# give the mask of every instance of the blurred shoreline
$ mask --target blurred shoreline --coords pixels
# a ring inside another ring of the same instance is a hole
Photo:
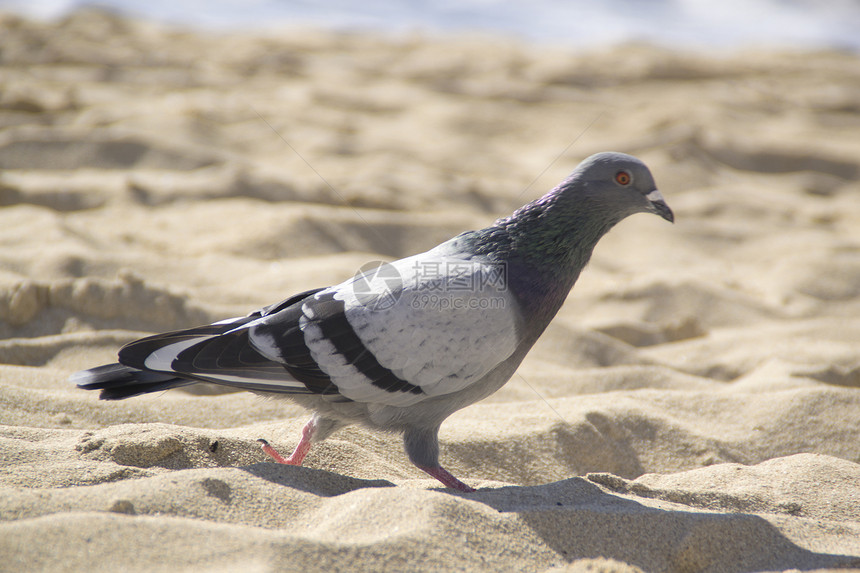
[[[778,0],[752,0],[742,3],[715,3],[704,0],[611,0],[607,2],[544,0],[425,2],[418,0],[374,0],[358,3],[343,1],[312,2],[269,0],[223,0],[211,3],[126,0],[111,0],[95,3],[84,0],[6,0],[0,3],[0,10],[47,20],[60,19],[80,9],[97,8],[113,11],[120,15],[199,30],[258,32],[307,27],[383,36],[410,34],[442,35],[497,35],[542,44],[581,48],[602,47],[631,42],[653,44],[675,49],[718,50],[755,48],[793,50],[828,49],[860,51],[860,3],[849,0],[799,0],[791,3]]]

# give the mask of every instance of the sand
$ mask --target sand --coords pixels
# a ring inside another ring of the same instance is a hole
[[[499,37],[390,37],[288,29],[277,35],[193,33],[85,10],[49,25],[3,16],[0,28],[0,571],[757,571],[860,568],[860,92],[860,56],[836,52],[741,51],[721,54],[683,53],[634,44],[590,51],[528,45]],[[513,379],[498,394],[451,417],[441,430],[443,464],[479,492],[451,493],[408,463],[397,437],[348,427],[311,452],[303,468],[269,463],[254,440],[263,436],[283,452],[294,446],[307,415],[298,405],[242,393],[172,391],[108,404],[66,382],[71,372],[113,360],[118,346],[142,335],[236,316],[301,290],[342,281],[366,262],[410,255],[464,230],[485,226],[554,186],[585,156],[603,149],[634,153],[649,163],[678,223],[640,214],[623,222],[603,240],[565,306]]]

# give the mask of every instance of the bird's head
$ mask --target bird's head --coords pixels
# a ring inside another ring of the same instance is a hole
[[[521,299],[541,312],[549,312],[538,316],[551,316],[562,302],[582,270],[588,262],[597,243],[615,224],[634,213],[651,212],[673,223],[674,215],[662,197],[647,166],[637,158],[622,153],[604,152],[585,159],[568,178],[544,196],[518,209],[512,216],[499,220],[491,227],[469,236],[471,251],[488,254],[509,264],[508,275],[513,289],[521,294]]]
[[[655,214],[670,222],[674,222],[674,215],[657,189],[652,174],[642,161],[629,155],[615,152],[603,152],[588,157],[559,185],[542,197],[518,209],[512,216],[499,220],[491,227],[472,238],[479,243],[481,251],[504,255],[499,258],[511,261],[521,261],[524,266],[541,267],[547,275],[565,275],[568,281],[561,281],[560,291],[567,292],[581,270],[587,263],[597,242],[615,225],[630,215],[643,212]]]
[[[670,222],[674,222],[674,215],[657,188],[650,170],[642,161],[632,156],[616,152],[603,152],[591,156],[584,160],[561,186],[560,190],[563,195],[570,193],[570,199],[577,201],[587,201],[600,208],[614,213],[619,220],[629,215],[640,212],[647,212],[655,214]]]

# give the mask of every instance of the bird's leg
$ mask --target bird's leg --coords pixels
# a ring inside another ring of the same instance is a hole
[[[441,482],[446,486],[467,493],[475,492],[476,490],[465,484],[455,477],[441,466],[434,467],[416,466],[420,469]]]
[[[477,491],[459,480],[449,472],[439,465],[438,426],[428,427],[413,426],[407,428],[404,432],[404,447],[410,459],[415,466],[441,482],[446,486],[467,493]]]
[[[286,459],[281,456],[266,440],[262,439],[257,440],[261,445],[262,450],[276,462],[283,464],[300,466],[310,449],[312,444],[312,440],[317,429],[317,417],[312,417],[303,428],[301,440],[297,445],[292,454]]]

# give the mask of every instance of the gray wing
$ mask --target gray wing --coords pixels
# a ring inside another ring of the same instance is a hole
[[[437,255],[430,252],[391,263],[374,274],[360,275],[340,284],[320,291],[301,301],[298,321],[295,309],[287,309],[262,318],[248,325],[250,344],[272,361],[289,364],[293,358],[289,355],[290,339],[295,337],[294,324],[298,323],[308,354],[319,369],[327,375],[340,394],[354,401],[399,406],[413,405],[429,397],[457,392],[474,383],[513,353],[519,342],[519,315],[516,301],[507,289],[503,268],[493,264]]]

